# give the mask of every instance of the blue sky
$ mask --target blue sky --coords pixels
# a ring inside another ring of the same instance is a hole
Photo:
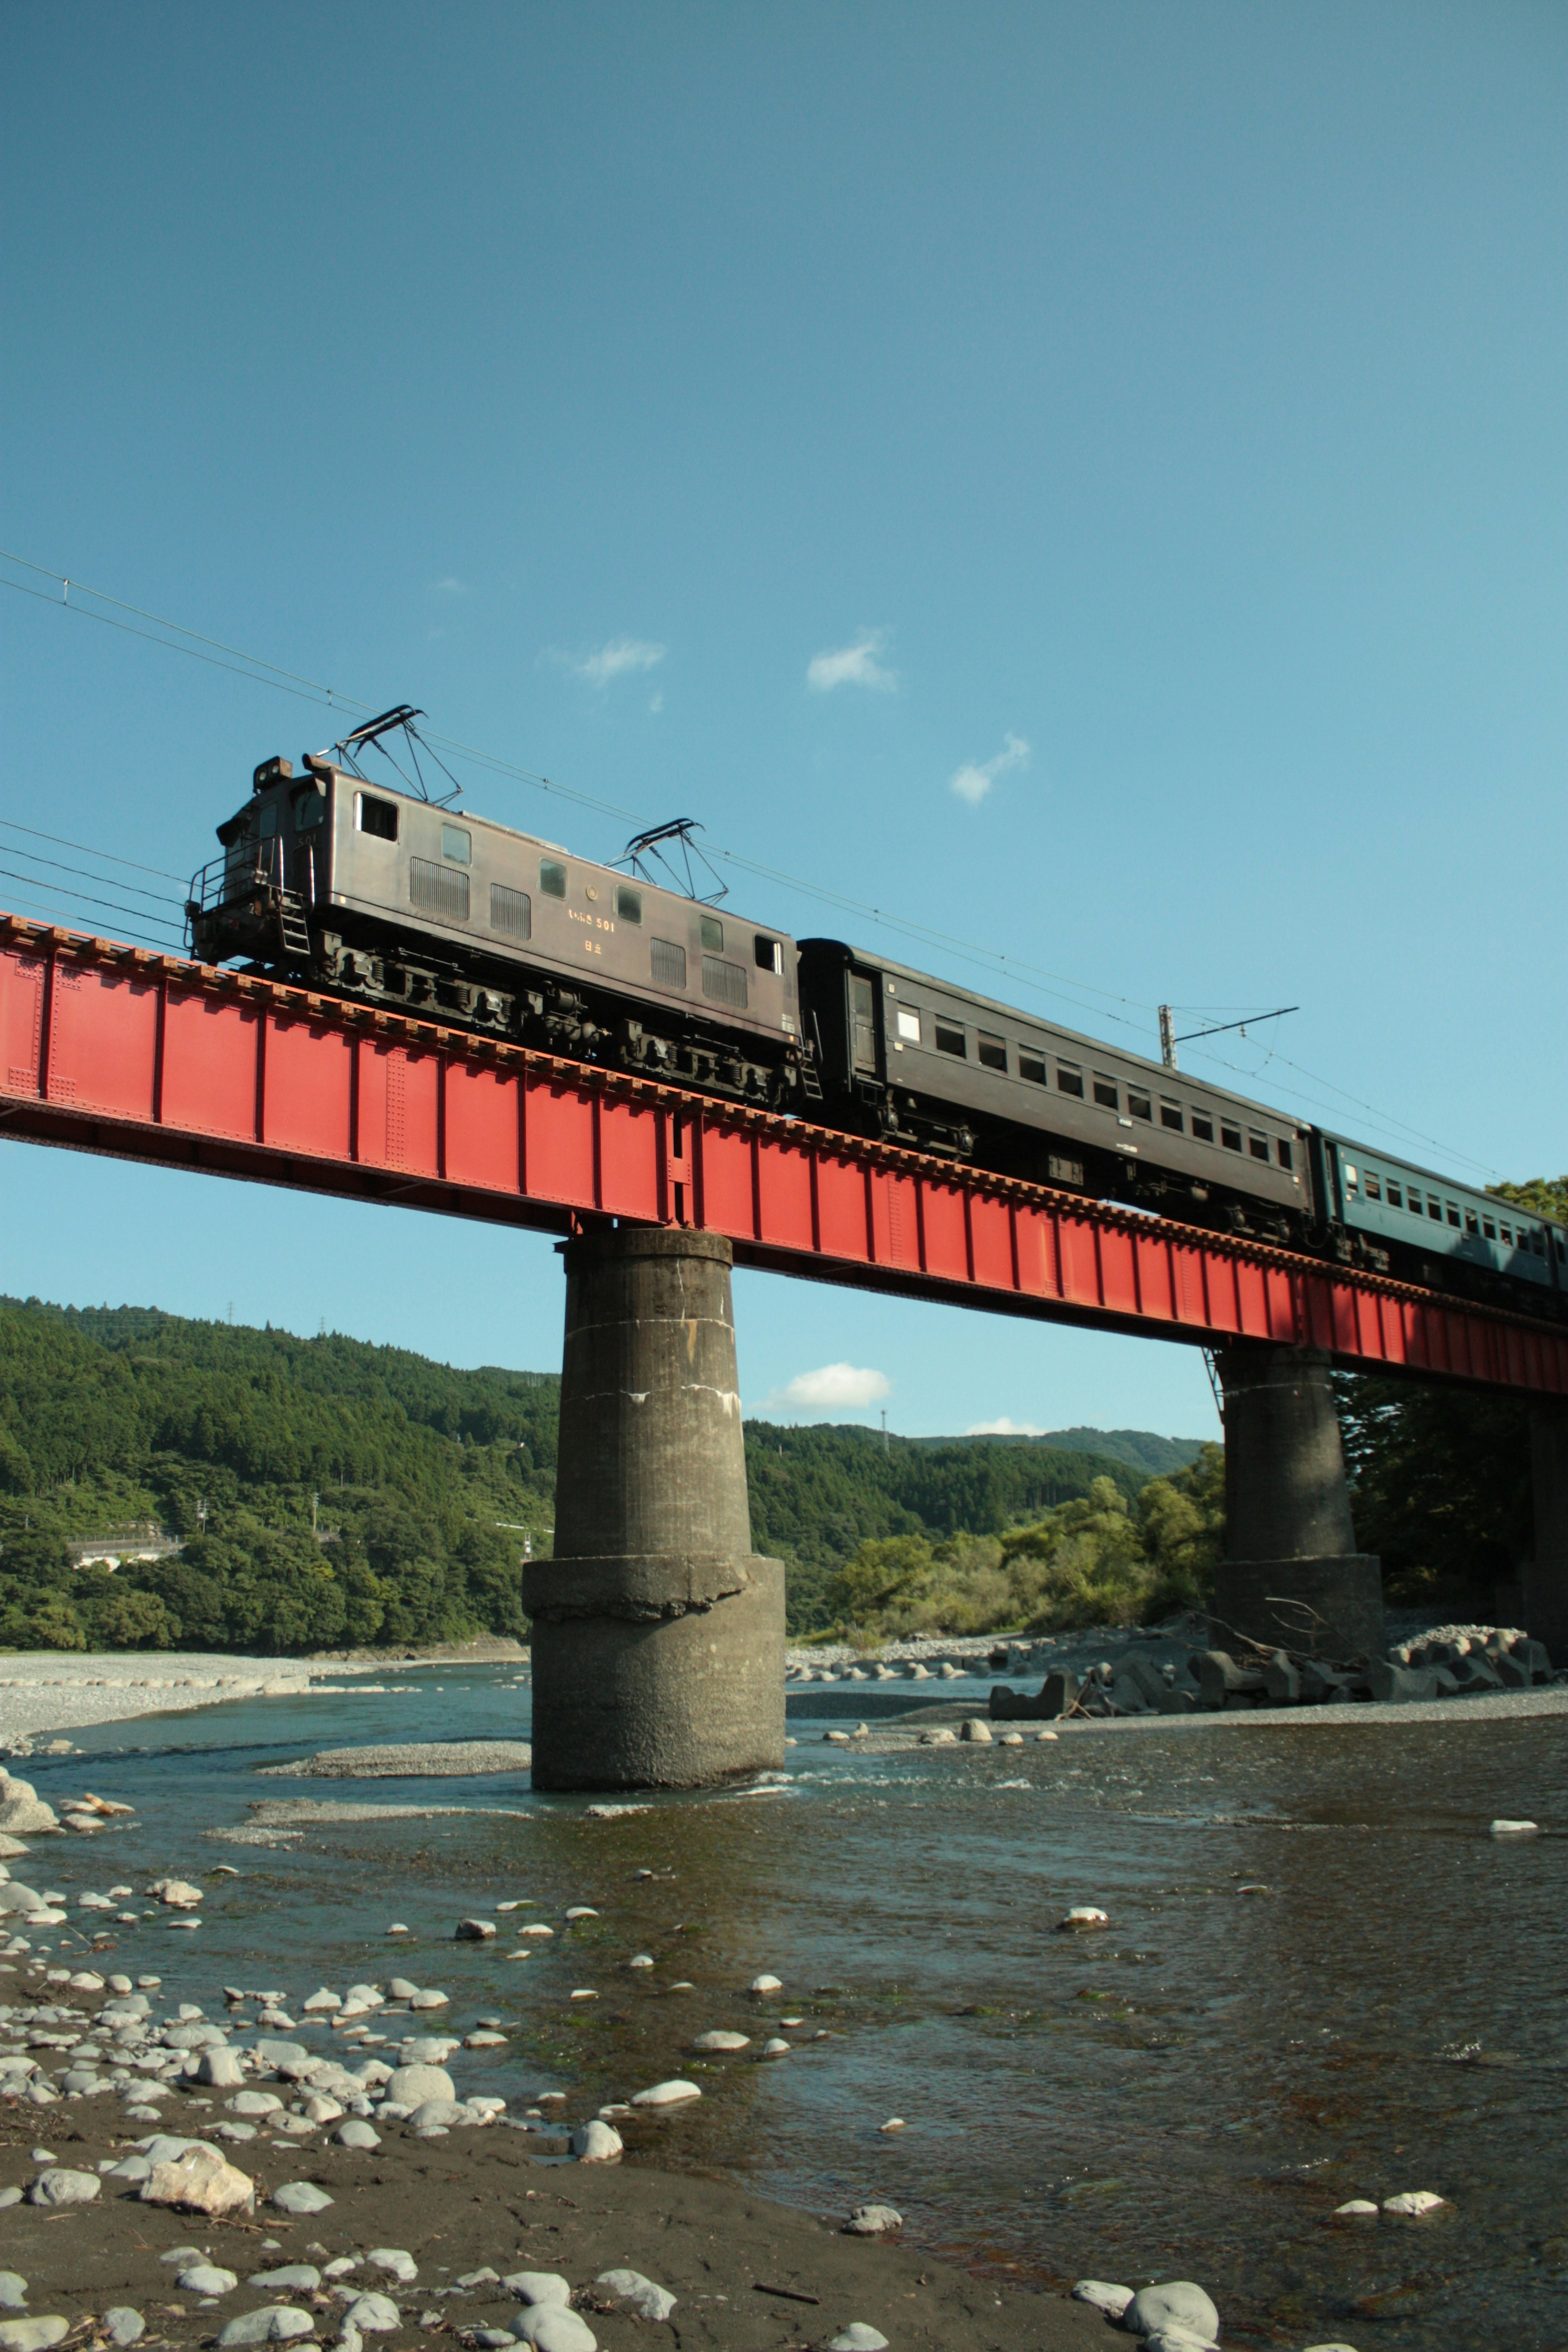
[[[695,815],[735,854],[947,936],[918,948],[783,883],[734,871],[732,904],[798,933],[841,932],[1150,1052],[1161,1000],[1214,1018],[1293,1003],[1301,1011],[1189,1066],[1463,1174],[1557,1172],[1568,1164],[1564,966],[1564,13],[1548,5],[918,6],[93,5],[5,13],[4,544],[13,552],[376,706],[410,698],[444,731],[639,816]],[[0,1145],[0,1289],[346,1329],[463,1361],[555,1362],[560,1270],[548,1241]],[[322,708],[12,593],[1,596],[6,709],[0,814],[183,875],[202,860],[260,756],[327,743],[342,727]],[[1195,1353],[748,1276],[736,1282],[746,1401],[924,1431],[1089,1422],[1203,1433],[1214,1413]],[[469,784],[469,804],[599,856],[620,850],[625,824],[495,777]]]

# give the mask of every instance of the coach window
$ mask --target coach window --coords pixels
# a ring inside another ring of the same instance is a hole
[[[705,955],[722,955],[724,944],[723,926],[720,919],[707,915],[700,918],[700,943]]]
[[[1221,1126],[1221,1141],[1224,1148],[1239,1153],[1243,1148],[1242,1136],[1239,1128],[1222,1121]],[[1354,1180],[1354,1172],[1352,1169],[1349,1173],[1352,1184]]]
[[[978,1057],[982,1065],[992,1069],[1005,1072],[1007,1068],[1007,1053],[1005,1038],[990,1033],[978,1032]]]
[[[563,863],[550,859],[542,859],[540,866],[540,889],[542,894],[563,900],[567,895],[567,868]]]
[[[1500,1222],[1499,1230],[1500,1237],[1502,1244],[1511,1248],[1513,1241],[1513,1237],[1511,1225],[1506,1222]]]
[[[1128,1110],[1133,1118],[1152,1123],[1152,1109],[1151,1097],[1147,1095],[1130,1088],[1128,1097]]]
[[[641,925],[643,911],[641,891],[623,886],[617,886],[615,895],[616,916],[618,919],[632,925]]]
[[[1204,1111],[1194,1109],[1192,1114],[1192,1132],[1194,1139],[1213,1144],[1214,1139],[1214,1124],[1212,1116]]]
[[[921,1040],[921,1017],[918,1010],[900,1005],[896,1013],[896,1035],[898,1041],[919,1045]]]
[[[1184,1117],[1181,1104],[1170,1098],[1161,1097],[1161,1122],[1163,1127],[1176,1132],[1183,1132]]]
[[[1084,1097],[1084,1086],[1081,1069],[1077,1066],[1069,1065],[1058,1060],[1057,1066],[1057,1080],[1058,1089],[1065,1094],[1080,1098]]]
[[[1458,1230],[1461,1225],[1461,1219],[1458,1206],[1449,1202],[1447,1205],[1447,1216],[1449,1226]]]
[[[1381,1179],[1377,1173],[1367,1171],[1364,1177],[1363,1190],[1365,1198],[1372,1201],[1381,1200],[1382,1192]]]
[[[944,1022],[938,1017],[934,1025],[935,1044],[938,1050],[962,1057],[966,1057],[966,1041],[964,1028]]]
[[[1105,1074],[1096,1072],[1093,1076],[1093,1099],[1098,1106],[1118,1110],[1120,1107],[1118,1087],[1114,1078]]]
[[[1020,1048],[1019,1060],[1019,1075],[1024,1080],[1044,1087],[1047,1083],[1047,1070],[1044,1056],[1040,1054],[1033,1054]]]
[[[1255,1130],[1248,1130],[1248,1147],[1250,1154],[1254,1159],[1267,1163],[1268,1157],[1268,1146],[1267,1135]]]
[[[1427,1214],[1431,1221],[1441,1223],[1443,1219],[1443,1211],[1441,1202],[1434,1197],[1429,1197],[1427,1202]]]
[[[355,794],[355,814],[356,829],[364,834],[388,840],[396,840],[398,831],[398,812],[395,803],[363,793]]]
[[[471,857],[471,836],[467,829],[449,824],[443,824],[441,845],[443,857],[461,865],[468,865]]]
[[[1385,1188],[1385,1196],[1388,1205],[1394,1208],[1403,1207],[1401,1186],[1393,1179],[1387,1181]]]
[[[1288,1139],[1280,1139],[1277,1142],[1277,1153],[1279,1164],[1282,1170],[1290,1171],[1293,1166],[1293,1156],[1291,1144]],[[1394,1193],[1391,1189],[1390,1197],[1397,1202]]]
[[[1484,1216],[1482,1220],[1482,1231],[1485,1237],[1492,1241],[1497,1240],[1497,1232],[1494,1221],[1491,1217]]]
[[[1478,1215],[1474,1210],[1467,1209],[1465,1213],[1464,1228],[1468,1236],[1479,1237],[1479,1230]]]
[[[757,968],[782,976],[784,965],[782,942],[769,935],[756,934],[754,938],[754,960]]]

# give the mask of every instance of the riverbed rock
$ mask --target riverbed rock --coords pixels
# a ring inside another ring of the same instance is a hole
[[[176,1878],[165,1877],[154,1881],[147,1890],[148,1895],[156,1899],[168,1907],[190,1909],[199,1907],[204,1900],[203,1891],[192,1883]]]
[[[1334,2209],[1334,2218],[1356,2221],[1364,2220],[1376,2220],[1379,2209],[1372,2200],[1355,2199],[1347,2201]]]
[[[100,2189],[100,2177],[96,2174],[67,2168],[50,2166],[39,2172],[29,2186],[26,2201],[37,2206],[63,2206],[85,2203],[97,2199]]]
[[[885,2352],[889,2340],[877,2329],[868,2324],[856,2322],[848,2324],[828,2341],[827,2352]]]
[[[1106,1927],[1110,1925],[1108,1915],[1099,1907],[1086,1905],[1073,1906],[1058,1924],[1058,1931],[1074,1932],[1093,1932]]]
[[[271,2202],[281,2210],[296,2215],[312,2214],[331,2206],[335,2200],[315,2182],[299,2181],[281,2185],[272,2192]]]
[[[346,2306],[342,2315],[342,2327],[371,2333],[389,2333],[398,2328],[402,2322],[397,2304],[390,2297],[374,2291],[368,2291],[356,2295]]]
[[[784,1990],[782,1980],[775,1975],[765,1972],[759,1975],[751,1981],[748,1990],[754,1995],[769,1995]]]
[[[662,2082],[633,2095],[631,2104],[635,2106],[663,2108],[700,2099],[701,2095],[699,2086],[681,2079],[676,2078]]]
[[[72,2321],[57,2315],[42,2315],[10,2321],[0,2326],[0,2352],[47,2352],[47,2348],[59,2343],[71,2330]]]
[[[454,1940],[482,1942],[494,1938],[498,1931],[494,1922],[475,1917],[460,1920],[454,1932]]]
[[[582,2162],[613,2162],[618,2160],[623,2152],[624,2144],[618,2132],[607,2122],[595,2118],[574,2130],[571,2136],[570,2146],[573,2156]]]
[[[199,2083],[215,2087],[226,2089],[241,2087],[246,2080],[243,2065],[237,2053],[226,2046],[215,2046],[203,2051],[197,2063],[195,2078]]]
[[[216,2338],[218,2352],[234,2352],[234,2347],[252,2347],[272,2342],[287,2342],[313,2335],[315,2323],[311,2314],[290,2306],[268,2306],[237,2315],[225,2324]]]
[[[960,1727],[960,1738],[962,1741],[978,1744],[992,1744],[992,1735],[988,1722],[982,1717],[971,1717],[964,1720]]]
[[[1219,2317],[1215,2305],[1205,2291],[1192,2282],[1168,2282],[1138,2290],[1126,2308],[1122,2322],[1130,2332],[1149,2336],[1172,2326],[1187,2331],[1204,2343],[1210,2343],[1218,2336]]]
[[[145,2321],[142,2314],[131,2306],[111,2306],[101,2315],[100,2325],[102,2333],[110,2344],[119,2348],[119,2352],[127,2352],[129,2347],[140,2342],[145,2332]]]
[[[402,2284],[411,2284],[417,2278],[418,2271],[415,2259],[405,2249],[383,2248],[372,2249],[363,2257],[365,2263],[386,2273]]]
[[[1105,2282],[1085,2279],[1076,2283],[1072,2290],[1073,2298],[1086,2303],[1105,2314],[1107,2317],[1119,2320],[1133,2299],[1134,2291],[1127,2287]]]
[[[225,2159],[217,2149],[199,2143],[185,2143],[179,2153],[159,2159],[157,2141],[147,2151],[152,2168],[139,2192],[142,2200],[218,2215],[250,2208],[254,2198],[254,2180]]]
[[[885,2203],[869,2203],[855,2208],[843,2226],[844,2233],[868,2236],[887,2235],[900,2231],[903,2225],[903,2217],[899,2210]]]
[[[176,2285],[185,2291],[201,2296],[215,2297],[228,2294],[237,2288],[238,2281],[237,2273],[207,2262],[201,2262],[176,2273]]]
[[[269,2116],[282,2112],[283,2102],[277,2093],[245,2089],[225,2103],[229,2112],[242,2116],[256,2117]]]
[[[572,2292],[570,2282],[562,2274],[527,2270],[506,2274],[500,2283],[521,2303],[529,2306],[564,2305],[569,2304]]]
[[[10,2312],[25,2311],[26,2307],[27,2282],[20,2274],[6,2271],[0,2271],[0,2310]]]
[[[274,2270],[251,2274],[246,2283],[249,2288],[269,2291],[312,2293],[321,2284],[321,2273],[314,2264],[297,2263],[285,2265]]]
[[[1421,2218],[1445,2206],[1449,2201],[1429,2190],[1399,2193],[1384,2200],[1383,2211],[1403,2218]]]
[[[517,2340],[532,2345],[537,2352],[597,2352],[597,2338],[583,2316],[566,2305],[529,2306],[515,2323],[514,2333]]]
[[[751,2039],[749,2035],[724,2030],[712,2030],[698,2036],[691,2046],[698,2052],[737,2052],[750,2046]]]
[[[413,2063],[395,2067],[386,2085],[386,2095],[390,2100],[411,2108],[431,2100],[454,2101],[456,2096],[452,2077],[442,2066],[425,2063]]]
[[[1489,1834],[1496,1838],[1528,1837],[1539,1834],[1539,1825],[1531,1820],[1501,1817],[1489,1823]]]
[[[658,2324],[668,2320],[677,2303],[675,2295],[634,2269],[616,2268],[598,2274],[595,2283],[622,2303],[640,2319]]]

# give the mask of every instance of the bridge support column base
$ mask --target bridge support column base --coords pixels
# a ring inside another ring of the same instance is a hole
[[[1530,1413],[1534,1515],[1534,1559],[1521,1570],[1521,1617],[1525,1631],[1546,1645],[1555,1665],[1568,1664],[1568,1400],[1552,1398],[1533,1402]]]
[[[1356,1549],[1340,1433],[1324,1351],[1240,1341],[1221,1350],[1218,1360],[1225,1400],[1227,1557],[1216,1571],[1212,1631],[1217,1647],[1234,1633],[1329,1661],[1369,1657],[1384,1647],[1380,1560]]]
[[[784,1566],[752,1554],[731,1292],[731,1245],[724,1237],[683,1230],[626,1227],[581,1237],[564,1244],[567,1281],[554,1557],[525,1570],[524,1600],[532,1620],[534,1786],[559,1790],[713,1786],[784,1762]]]

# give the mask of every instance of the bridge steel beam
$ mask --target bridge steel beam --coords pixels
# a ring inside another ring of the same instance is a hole
[[[724,1236],[738,1264],[1003,1312],[1219,1348],[1239,1339],[1316,1349],[1342,1366],[1568,1398],[1568,1328],[1392,1281],[897,1149],[438,1025],[0,914],[0,1136],[564,1234],[630,1223]]]

